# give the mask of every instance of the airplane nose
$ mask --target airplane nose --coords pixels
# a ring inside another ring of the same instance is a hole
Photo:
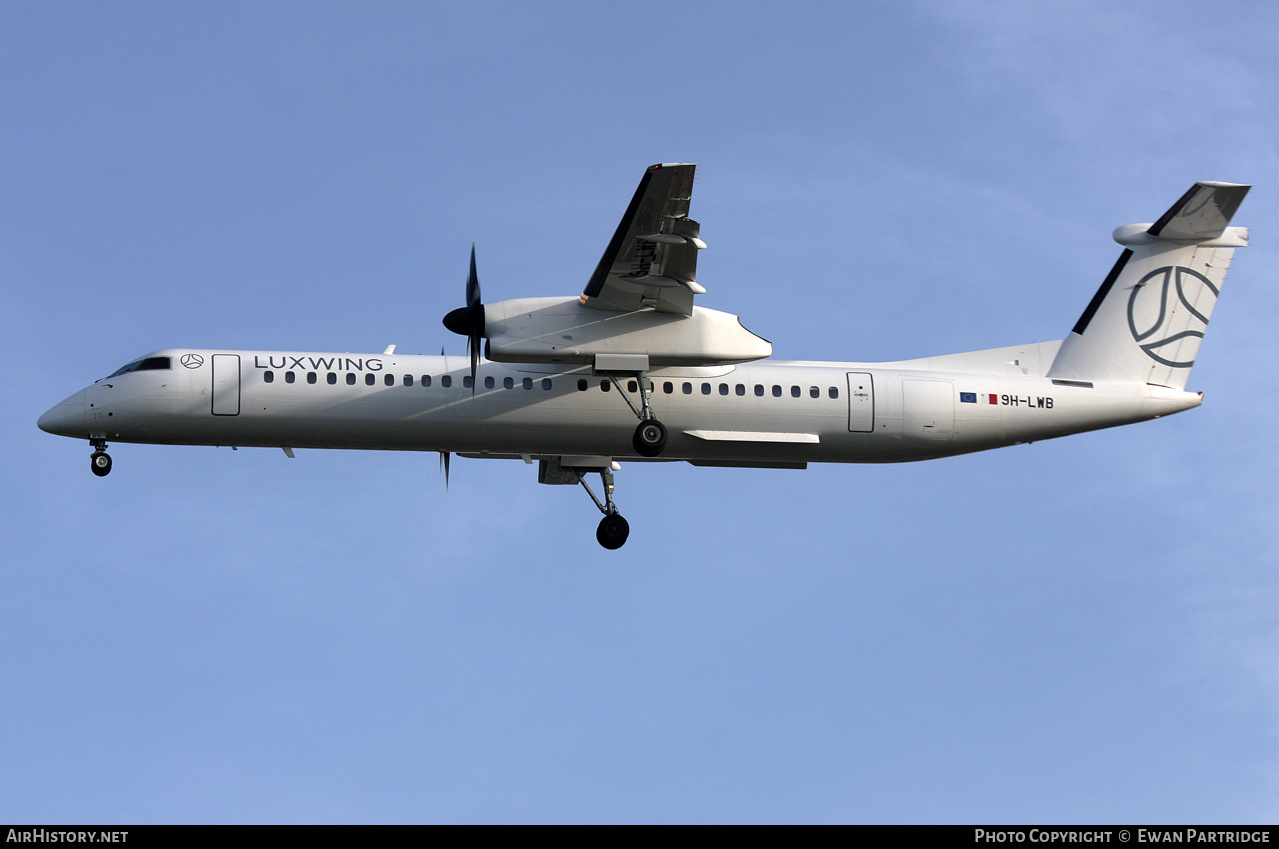
[[[42,415],[37,422],[39,429],[52,434],[75,437],[86,436],[84,399],[85,391],[81,390],[53,407]]]

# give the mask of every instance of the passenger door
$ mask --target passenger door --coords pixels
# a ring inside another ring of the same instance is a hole
[[[241,381],[240,374],[240,356],[233,354],[215,354],[212,358],[212,415],[234,416],[239,414]]]
[[[849,421],[848,428],[850,432],[874,432],[874,395],[873,378],[870,373],[850,372],[847,374],[849,405]]]

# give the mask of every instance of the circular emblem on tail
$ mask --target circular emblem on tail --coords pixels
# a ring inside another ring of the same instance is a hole
[[[181,356],[180,363],[187,368],[194,369],[199,367],[204,363],[204,359],[201,355],[193,353],[188,353]]]
[[[1190,368],[1220,290],[1203,274],[1183,266],[1167,266],[1149,272],[1133,287],[1128,306],[1128,322],[1133,338],[1150,358],[1164,365],[1177,368]]]

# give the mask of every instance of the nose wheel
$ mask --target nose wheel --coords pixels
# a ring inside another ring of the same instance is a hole
[[[100,477],[104,477],[110,473],[112,466],[112,459],[105,451],[105,442],[101,440],[97,440],[93,443],[95,449],[90,459],[91,470],[93,474]]]

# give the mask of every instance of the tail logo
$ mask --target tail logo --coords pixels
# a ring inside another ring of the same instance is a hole
[[[1128,322],[1133,338],[1151,359],[1166,366],[1177,368],[1191,368],[1198,349],[1198,341],[1189,345],[1190,360],[1180,359],[1181,341],[1189,339],[1201,340],[1220,289],[1202,274],[1184,266],[1167,266],[1149,272],[1133,287],[1128,306]]]

